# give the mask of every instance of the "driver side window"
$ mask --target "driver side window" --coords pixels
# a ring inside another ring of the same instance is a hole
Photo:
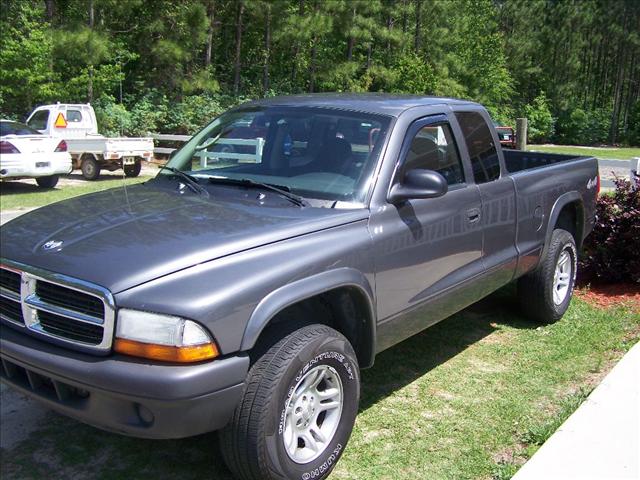
[[[445,178],[449,186],[465,182],[460,158],[450,126],[446,123],[425,125],[414,137],[404,162],[403,172],[413,169],[426,169],[438,172]]]

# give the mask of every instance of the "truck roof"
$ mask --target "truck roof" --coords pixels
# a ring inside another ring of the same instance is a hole
[[[318,93],[275,97],[253,101],[243,104],[240,108],[247,106],[299,106],[332,108],[358,111],[395,116],[412,107],[438,105],[480,105],[476,103],[466,100],[443,97],[412,95],[402,95],[383,93]]]

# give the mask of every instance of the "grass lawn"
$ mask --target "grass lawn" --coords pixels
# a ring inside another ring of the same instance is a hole
[[[585,147],[577,146],[555,145],[528,145],[526,150],[575,155],[591,156],[602,159],[609,159],[628,160],[634,157],[640,157],[640,148],[636,147],[630,148],[598,147]]]
[[[77,196],[100,191],[121,186],[124,184],[130,185],[143,182],[151,178],[142,176],[135,178],[110,178],[104,175],[101,179],[90,182],[82,182],[77,185],[62,185],[63,178],[55,189],[45,190],[40,188],[32,181],[5,182],[0,185],[0,209],[4,211],[17,209],[38,207]]]
[[[360,413],[350,442],[331,479],[508,479],[517,469],[579,404],[598,381],[640,337],[640,312],[621,306],[604,309],[596,308],[576,297],[565,317],[557,324],[541,326],[525,320],[517,311],[513,301],[513,292],[507,289],[380,354],[374,368],[364,371]],[[0,476],[7,478],[183,479],[213,478],[223,480],[231,478],[217,453],[217,437],[213,434],[177,441],[155,441],[132,439],[100,431],[52,413],[42,423],[41,430],[3,454]]]

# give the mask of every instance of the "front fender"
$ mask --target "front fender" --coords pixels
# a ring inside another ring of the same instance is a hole
[[[250,350],[255,344],[260,335],[275,315],[287,307],[308,298],[339,287],[350,287],[357,288],[365,297],[368,310],[367,315],[368,328],[370,329],[371,347],[370,351],[375,353],[375,330],[376,326],[373,290],[368,280],[360,271],[346,267],[323,272],[285,285],[271,292],[260,301],[254,310],[245,329],[241,345],[241,350]]]

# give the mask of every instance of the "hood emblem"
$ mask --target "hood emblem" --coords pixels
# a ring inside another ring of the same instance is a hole
[[[63,241],[51,240],[47,242],[42,246],[43,251],[44,250],[48,250],[47,251],[59,248],[63,243]]]

